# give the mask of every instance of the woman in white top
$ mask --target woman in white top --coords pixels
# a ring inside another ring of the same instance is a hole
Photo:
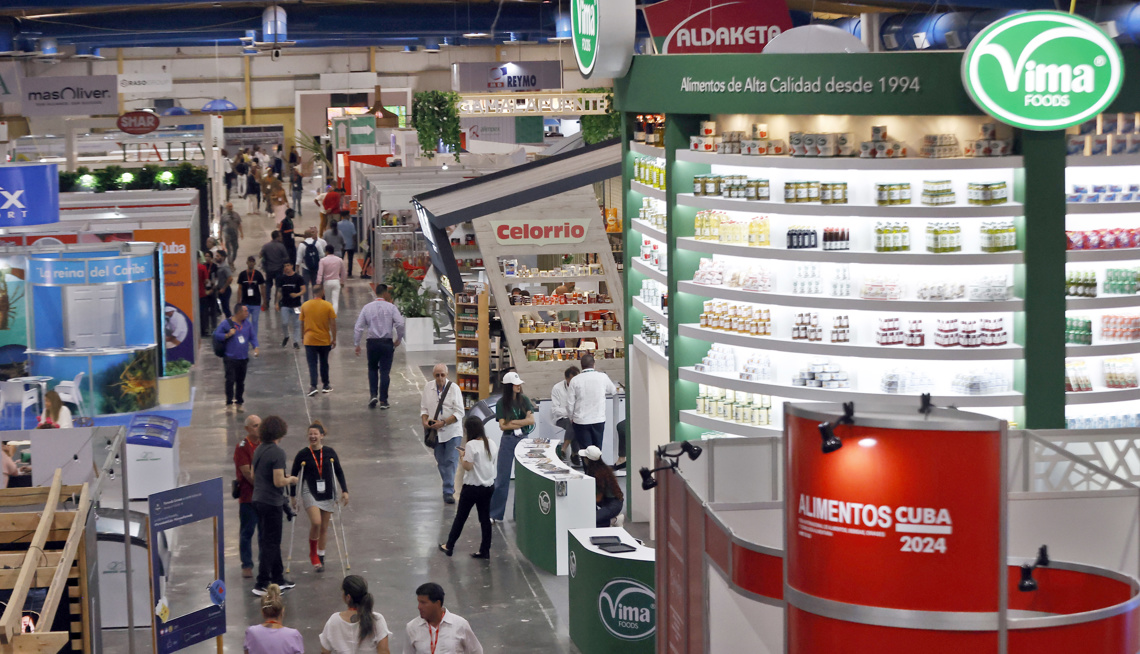
[[[470,556],[477,559],[488,559],[492,533],[490,514],[490,507],[496,476],[497,445],[488,440],[485,434],[483,423],[479,418],[472,416],[463,421],[466,434],[465,446],[458,448],[462,458],[462,465],[465,472],[464,483],[458,503],[457,512],[446,544],[439,544],[439,549],[450,557],[470,513],[472,506],[476,507],[481,529],[481,542],[479,550]]]
[[[56,391],[52,390],[47,392],[44,396],[44,412],[40,420],[41,423],[49,422],[56,427],[61,428],[73,428],[73,421],[70,409],[63,404],[60,397]]]
[[[384,617],[379,613],[373,611],[373,597],[368,592],[367,582],[361,576],[349,575],[342,582],[343,599],[347,610],[331,615],[319,637],[322,654],[389,654],[389,632]]]

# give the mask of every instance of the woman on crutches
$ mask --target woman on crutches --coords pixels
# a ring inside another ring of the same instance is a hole
[[[300,476],[301,504],[309,518],[311,526],[309,534],[310,560],[317,572],[323,571],[328,530],[333,512],[337,510],[338,500],[343,505],[347,505],[349,498],[346,482],[339,456],[332,448],[322,445],[327,432],[321,421],[314,421],[308,430],[309,446],[298,452],[294,459],[292,474]],[[336,493],[338,482],[340,491],[339,499]],[[297,499],[294,495],[293,506],[297,507]]]

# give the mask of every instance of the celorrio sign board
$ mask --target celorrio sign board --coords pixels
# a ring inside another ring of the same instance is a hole
[[[651,35],[658,41],[661,54],[724,53],[761,53],[767,43],[784,31],[792,28],[791,18],[784,0],[667,0],[645,6],[644,11]]]
[[[84,115],[118,115],[118,101],[117,78],[114,74],[102,76],[46,77],[24,77],[21,82],[22,113],[26,115],[49,116]]]
[[[498,244],[508,246],[527,246],[557,244],[572,244],[584,242],[591,219],[580,218],[558,221],[528,220],[508,220],[492,221],[491,224]]]
[[[625,75],[631,63],[634,50],[636,19],[636,8],[634,0],[571,0],[571,25],[574,50],[579,69],[584,77],[617,78]]]
[[[977,105],[988,114],[1008,124],[1031,130],[1060,130],[1093,118],[1107,107],[1120,91],[1124,75],[1122,55],[1114,41],[1097,25],[1079,16],[1049,11],[1036,11],[1015,15],[993,23],[976,36],[963,56],[961,73],[966,90]]]

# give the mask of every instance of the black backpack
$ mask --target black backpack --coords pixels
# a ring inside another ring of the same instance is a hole
[[[248,174],[249,170],[248,164],[243,161],[234,166],[234,171],[238,174],[244,175]]]
[[[312,273],[316,273],[320,264],[320,256],[315,242],[307,242],[305,245],[305,250],[303,256],[303,261],[307,269]]]
[[[216,356],[224,358],[226,354],[226,345],[228,338],[219,339],[216,335],[212,337],[213,352]],[[232,329],[233,325],[228,319],[223,321],[223,325],[230,323]],[[229,332],[229,328],[228,328],[223,331]]]

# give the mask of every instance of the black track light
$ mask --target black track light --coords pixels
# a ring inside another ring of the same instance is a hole
[[[819,424],[819,429],[822,441],[821,447],[823,454],[828,454],[836,451],[842,448],[842,441],[836,436],[830,423],[825,422]]]
[[[654,478],[651,470],[646,467],[642,467],[639,472],[642,478],[642,489],[647,491],[653,489],[658,485],[658,481]]]
[[[1050,564],[1047,547],[1046,545],[1041,545],[1038,551],[1038,557],[1034,564],[1034,567],[1048,567]]]
[[[1027,564],[1023,564],[1021,567],[1021,578],[1018,585],[1018,590],[1022,592],[1029,592],[1036,591],[1038,588],[1037,582],[1033,579],[1033,572],[1034,566]]]
[[[700,457],[703,451],[702,447],[690,441],[683,441],[681,444],[681,451],[689,456],[690,460],[695,460]]]

